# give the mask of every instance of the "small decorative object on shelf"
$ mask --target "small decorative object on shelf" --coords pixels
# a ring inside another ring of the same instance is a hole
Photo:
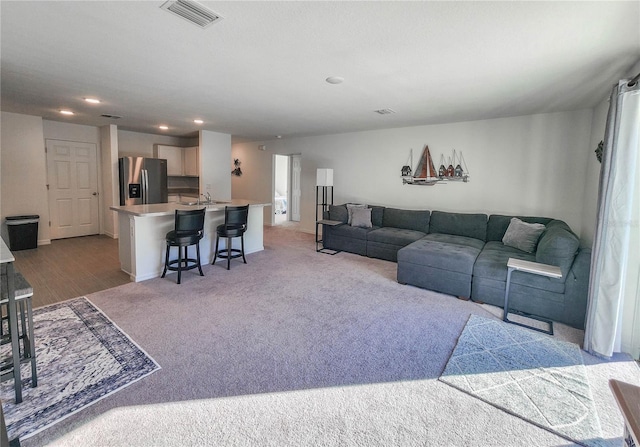
[[[242,176],[242,172],[240,167],[241,163],[242,162],[238,159],[234,159],[234,165],[235,169],[231,171],[231,174],[237,176]]]

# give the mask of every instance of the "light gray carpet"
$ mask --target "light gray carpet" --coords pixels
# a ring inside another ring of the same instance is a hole
[[[584,445],[600,445],[602,441],[600,425],[580,349],[576,344],[560,341],[551,336],[502,322],[471,315],[445,368],[440,380],[508,412]]]
[[[228,271],[220,265],[204,267],[204,278],[192,272],[183,275],[182,285],[176,285],[174,276],[121,286],[88,297],[155,359],[162,369],[25,441],[23,445],[108,446],[216,445],[221,446],[336,446],[567,445],[567,440],[437,381],[471,313],[492,318],[491,313],[479,305],[395,282],[396,264],[346,253],[331,256],[315,252],[313,235],[266,227],[264,251],[247,256],[248,265],[236,260]],[[640,373],[635,363],[622,356],[614,362],[604,362],[587,356],[585,362],[605,438],[613,445],[620,445],[623,423],[607,384],[609,376],[639,384]],[[567,339],[580,339],[581,332],[557,326],[557,332]]]
[[[0,392],[9,439],[18,436],[23,439],[121,389],[159,369],[158,365],[112,323],[107,317],[83,297],[36,309],[34,313],[34,332],[38,378],[38,387],[31,387],[31,363],[22,365],[21,372],[23,380],[29,382],[23,389],[23,403],[15,404],[13,381],[2,382]],[[10,345],[3,345],[2,354],[10,354]]]

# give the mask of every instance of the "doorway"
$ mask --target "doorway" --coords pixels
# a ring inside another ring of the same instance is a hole
[[[291,214],[288,210],[289,196],[289,157],[282,155],[274,155],[274,163],[275,167],[274,180],[274,208],[273,225],[280,225],[288,221]]]
[[[300,222],[301,174],[301,155],[280,155],[274,154],[273,159],[273,204],[272,225],[289,225]]]
[[[99,234],[99,217],[97,163],[97,144],[46,139],[47,158],[47,183],[50,215],[51,239],[56,239]]]

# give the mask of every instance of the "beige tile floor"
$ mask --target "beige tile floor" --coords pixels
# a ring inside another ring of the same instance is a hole
[[[124,284],[129,282],[129,276],[121,271],[118,256],[118,241],[103,235],[96,235],[74,238],[55,240],[49,245],[41,245],[37,249],[16,251],[12,252],[16,260],[16,266],[34,288],[33,306],[38,307],[62,301]]]

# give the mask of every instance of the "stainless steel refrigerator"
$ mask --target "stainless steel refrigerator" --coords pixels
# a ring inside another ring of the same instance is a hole
[[[131,205],[161,203],[168,203],[167,177],[167,160],[163,159],[158,159],[138,157],[124,157],[119,159],[120,199],[120,206]]]

